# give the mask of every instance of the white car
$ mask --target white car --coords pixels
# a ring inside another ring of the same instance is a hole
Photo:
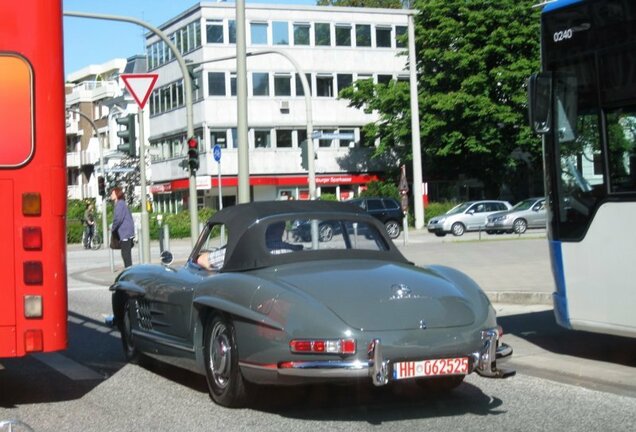
[[[429,221],[427,228],[429,232],[441,237],[451,233],[456,236],[461,236],[467,231],[475,231],[485,229],[487,217],[491,214],[508,210],[512,207],[510,203],[506,201],[488,200],[470,201],[462,203],[453,208],[444,214],[433,218]]]

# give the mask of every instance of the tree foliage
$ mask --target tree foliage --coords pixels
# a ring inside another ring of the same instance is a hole
[[[456,179],[460,174],[483,180],[488,195],[496,196],[503,181],[518,169],[540,171],[541,141],[532,134],[527,124],[526,78],[539,69],[539,11],[531,7],[535,0],[416,0],[414,6],[419,12],[415,17],[416,48],[422,149],[426,179]],[[380,139],[379,153],[391,150],[400,152],[405,160],[408,156],[410,141],[410,111],[408,87],[407,83],[392,83],[386,86],[360,82],[340,95],[350,100],[350,104],[379,114],[380,120],[364,129]]]
[[[318,0],[316,5],[323,6],[338,6],[359,7],[382,8],[401,8],[404,6],[408,6],[412,1],[392,0]]]

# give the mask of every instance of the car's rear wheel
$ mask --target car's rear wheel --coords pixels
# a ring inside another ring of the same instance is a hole
[[[446,393],[451,391],[460,385],[463,381],[465,377],[464,375],[452,375],[454,376],[439,377],[433,378],[421,379],[417,381],[421,388],[429,392],[438,393]]]
[[[247,396],[246,385],[241,374],[238,363],[238,352],[234,327],[230,319],[218,314],[207,320],[205,327],[205,334],[204,353],[206,377],[211,398],[217,403],[226,407],[243,407],[247,402]]]
[[[434,234],[438,237],[442,237],[446,236],[446,233],[444,232],[437,232]]]
[[[513,229],[514,233],[519,234],[524,234],[527,229],[527,222],[523,219],[516,219],[513,223]]]
[[[462,223],[458,222],[457,222],[452,225],[451,230],[454,236],[461,236],[463,235],[465,231],[465,227]]]
[[[401,229],[399,223],[396,221],[386,221],[385,226],[387,233],[391,239],[395,239],[399,237]]]
[[[121,338],[125,356],[127,361],[133,363],[139,363],[141,354],[136,346],[133,331],[132,317],[136,310],[136,300],[130,297],[126,297],[124,304],[122,317],[120,321],[120,328]]]

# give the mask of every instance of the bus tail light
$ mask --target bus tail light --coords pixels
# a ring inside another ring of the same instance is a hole
[[[42,285],[43,281],[43,270],[41,261],[25,261],[23,265],[24,275],[24,283],[27,285]]]
[[[26,352],[39,352],[43,351],[43,336],[42,331],[38,329],[39,330],[27,330],[24,334],[24,344]]]
[[[29,193],[23,193],[22,198],[22,211],[23,215],[28,216],[39,216],[41,213],[41,197],[40,193],[34,192]]]
[[[355,354],[356,350],[356,343],[355,339],[303,339],[301,340],[291,340],[289,345],[292,353],[332,354]]]
[[[42,231],[40,227],[23,227],[23,250],[42,250]]]
[[[25,318],[42,318],[43,314],[43,310],[42,297],[38,295],[25,295],[24,298],[24,312]]]

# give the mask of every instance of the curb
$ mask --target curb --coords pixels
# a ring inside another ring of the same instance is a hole
[[[486,291],[485,293],[492,303],[509,304],[538,305],[546,305],[553,306],[552,292],[518,292],[505,291],[501,292],[497,291]]]

